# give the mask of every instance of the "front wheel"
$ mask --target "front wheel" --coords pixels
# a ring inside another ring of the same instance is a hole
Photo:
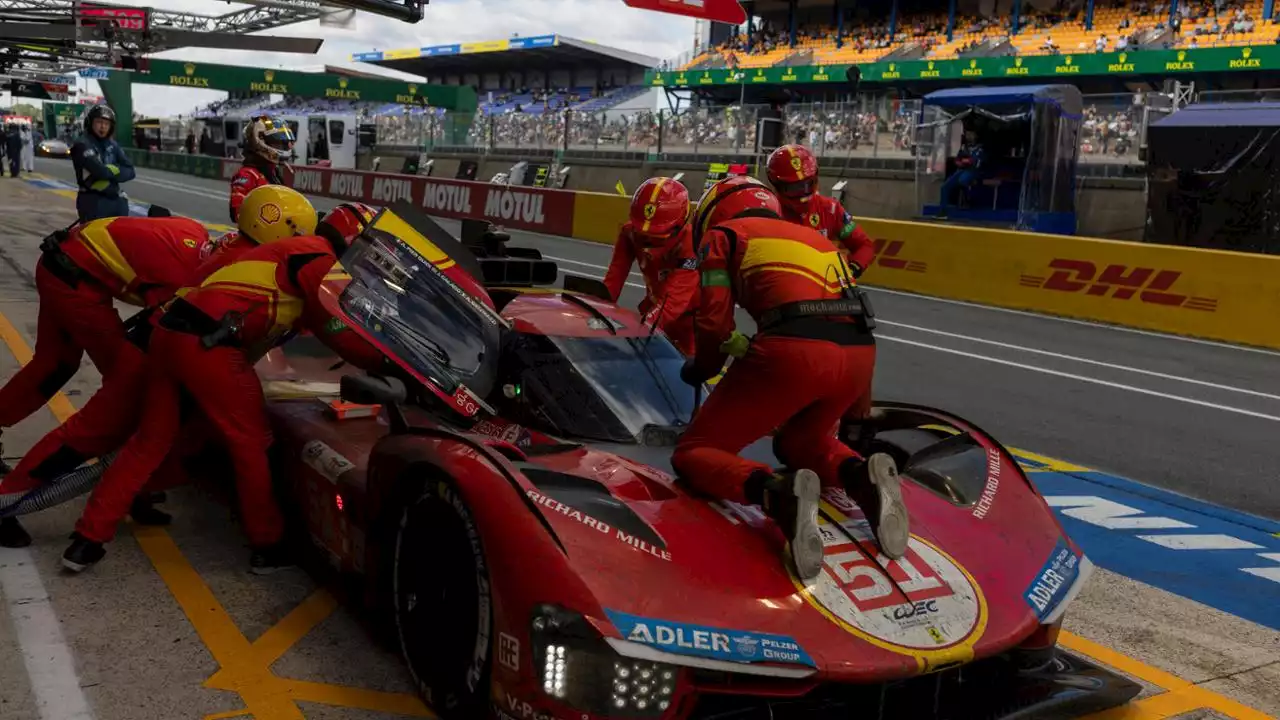
[[[416,496],[402,507],[395,536],[392,596],[395,626],[402,654],[420,692],[434,711],[446,718],[470,719],[482,716],[488,706],[492,615],[490,581],[479,532],[467,506],[450,482],[430,478]]]

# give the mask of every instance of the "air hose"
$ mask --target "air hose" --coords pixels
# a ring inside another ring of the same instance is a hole
[[[46,482],[15,499],[13,495],[0,495],[0,519],[25,515],[48,509],[69,501],[92,490],[118,453],[113,452],[101,458],[96,463],[85,465]]]

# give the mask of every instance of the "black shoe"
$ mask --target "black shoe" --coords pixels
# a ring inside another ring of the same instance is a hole
[[[813,471],[802,469],[788,475],[774,475],[765,483],[763,509],[777,524],[787,538],[791,559],[798,577],[806,583],[816,577],[821,571],[824,558],[824,547],[817,523],[821,487],[819,478]]]
[[[901,481],[894,461],[888,454],[878,453],[870,456],[868,461],[848,460],[840,470],[846,493],[863,512],[884,555],[892,559],[899,559],[905,554],[910,537],[908,512],[901,492]]]
[[[145,526],[169,526],[173,520],[171,515],[155,507],[152,498],[142,494],[134,500],[130,508],[130,516],[137,524]]]
[[[81,572],[102,560],[106,553],[103,544],[91,541],[85,538],[78,533],[73,533],[72,538],[72,543],[64,553],[62,559],[63,567],[75,573]]]
[[[32,542],[32,538],[22,526],[17,518],[5,518],[0,520],[0,547],[9,548],[21,548],[28,547]]]
[[[268,575],[282,570],[294,568],[296,564],[284,541],[271,546],[255,549],[251,556],[250,569],[253,574],[262,575]]]

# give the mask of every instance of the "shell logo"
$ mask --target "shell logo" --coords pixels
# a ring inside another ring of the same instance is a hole
[[[189,238],[184,238],[182,242],[188,248],[193,249],[197,247],[197,241],[193,239]]]
[[[657,209],[655,203],[649,203],[645,205],[643,212],[646,220],[652,220],[655,215]]]
[[[280,206],[274,203],[267,203],[260,208],[258,214],[260,219],[264,224],[271,225],[278,223],[281,219],[283,214]]]
[[[193,63],[185,63],[184,66],[184,71],[187,76],[193,76],[197,66]]]

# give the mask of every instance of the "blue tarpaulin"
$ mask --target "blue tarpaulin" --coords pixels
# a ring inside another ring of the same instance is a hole
[[[1082,113],[1083,101],[1079,90],[1073,85],[1030,85],[1019,86],[954,88],[941,90],[930,93],[924,97],[923,104],[941,107],[965,107],[979,105],[1052,103],[1058,105],[1064,114],[1077,117]]]
[[[1151,127],[1166,128],[1182,127],[1186,128],[1203,127],[1249,127],[1253,128],[1280,127],[1280,103],[1210,103],[1190,105],[1155,122]]]

